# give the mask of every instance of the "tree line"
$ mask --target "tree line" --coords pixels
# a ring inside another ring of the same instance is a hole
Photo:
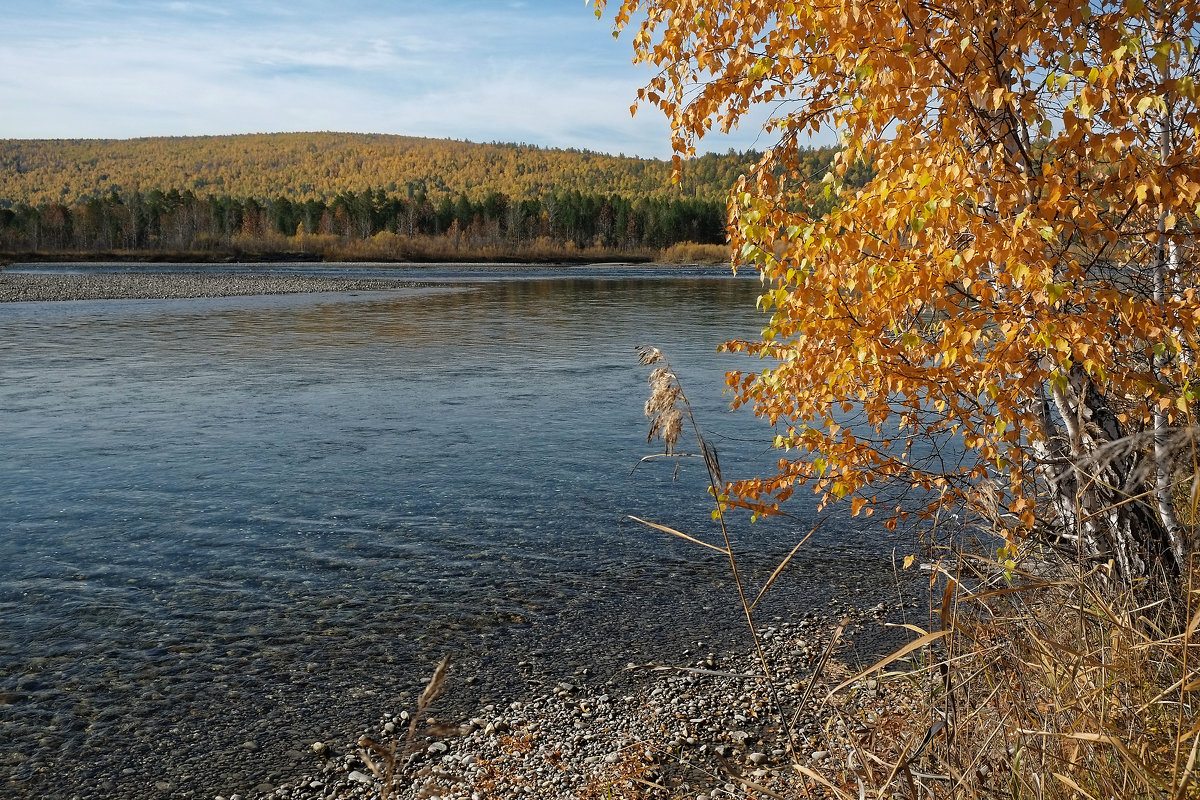
[[[665,248],[678,242],[724,243],[726,210],[724,200],[678,197],[636,197],[568,191],[521,200],[494,190],[473,201],[466,193],[434,199],[421,191],[407,197],[378,190],[339,193],[330,200],[315,198],[297,200],[282,196],[264,200],[216,195],[199,195],[189,190],[153,191],[114,192],[73,203],[20,204],[0,210],[0,249],[5,252],[216,251],[236,248],[239,244],[273,242],[279,246],[313,237],[342,241],[368,240],[381,234],[409,237],[440,237],[463,249],[503,248],[517,252],[537,244],[583,249],[594,248],[631,252]]]

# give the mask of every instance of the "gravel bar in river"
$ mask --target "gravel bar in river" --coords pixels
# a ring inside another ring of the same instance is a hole
[[[264,275],[233,275],[225,273],[183,272],[141,272],[90,274],[36,274],[0,272],[0,302],[126,299],[175,299],[301,293],[384,290],[412,287],[412,282],[381,279],[348,279],[306,276]]]

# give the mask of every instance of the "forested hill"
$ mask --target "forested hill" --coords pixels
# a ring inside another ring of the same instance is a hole
[[[327,133],[283,133],[223,136],[152,138],[128,140],[0,140],[0,207],[54,203],[71,204],[115,193],[189,191],[196,195],[262,199],[327,200],[348,192],[381,191],[400,197],[463,195],[476,202],[495,191],[517,199],[575,191],[646,198],[687,197],[709,200],[723,199],[735,180],[757,159],[757,154],[706,155],[686,162],[682,185],[671,184],[671,162],[513,144],[481,144],[390,135]]]

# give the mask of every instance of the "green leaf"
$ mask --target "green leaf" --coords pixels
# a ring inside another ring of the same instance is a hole
[[[1052,387],[1058,392],[1062,393],[1066,391],[1068,380],[1067,376],[1060,372],[1056,372],[1051,376],[1050,380]]]
[[[753,79],[759,79],[768,74],[773,63],[771,59],[765,56],[759,57],[750,71],[749,77]]]

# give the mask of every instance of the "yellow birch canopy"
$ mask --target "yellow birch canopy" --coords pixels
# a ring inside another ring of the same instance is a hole
[[[883,504],[887,484],[928,491],[924,513],[965,501],[1025,530],[1044,523],[1037,501],[1060,490],[1068,471],[1077,504],[1111,466],[1126,485],[1109,488],[1127,497],[1143,494],[1131,466],[1139,444],[1117,464],[1086,461],[1107,446],[1160,423],[1174,430],[1189,417],[1195,398],[1194,356],[1199,316],[1193,263],[1200,171],[1196,163],[1198,3],[1070,0],[819,0],[802,3],[749,0],[628,0],[615,9],[615,26],[632,32],[635,57],[659,70],[639,96],[671,119],[676,153],[685,158],[711,126],[732,127],[755,105],[771,108],[778,143],[739,184],[729,201],[734,262],[758,268],[765,284],[760,304],[772,314],[761,339],[728,345],[765,358],[762,372],[729,376],[737,399],[777,426],[776,445],[784,450],[776,474],[733,484],[733,498],[765,511],[808,482],[828,499],[850,497],[855,514]],[[843,148],[828,176],[805,175],[794,165],[809,135],[836,132]],[[813,180],[823,181],[835,204],[828,213],[812,217],[801,200]],[[862,159],[874,175],[862,188],[849,188],[841,178]],[[958,455],[922,458],[919,443],[951,440]]]

